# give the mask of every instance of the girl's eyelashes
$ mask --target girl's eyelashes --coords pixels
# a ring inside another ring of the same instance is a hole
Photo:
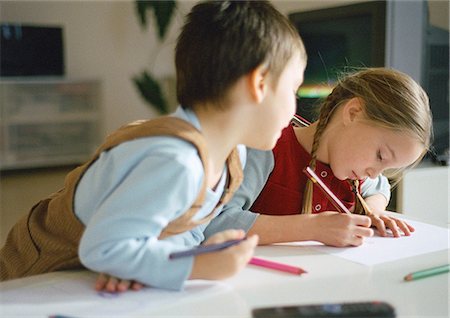
[[[382,158],[381,152],[379,149],[377,152],[377,158],[379,161],[383,161],[383,156]]]

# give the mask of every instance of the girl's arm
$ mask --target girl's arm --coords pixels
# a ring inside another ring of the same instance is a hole
[[[309,214],[287,215],[283,216],[277,215],[260,215],[256,220],[254,224],[248,232],[248,235],[257,234],[261,245],[285,242],[300,241],[316,241],[321,242],[326,245],[341,247],[348,246],[358,246],[362,244],[365,237],[369,237],[373,235],[373,231],[370,227],[371,223],[370,218],[360,215],[351,215],[335,212],[323,212],[318,214]]]
[[[390,184],[388,180],[384,175],[380,174],[377,178],[374,179],[366,178],[362,184],[361,189],[361,195],[366,198],[377,195],[377,200],[378,202],[374,202],[376,205],[372,208],[380,208],[384,203],[383,211],[389,202],[391,194],[391,188]]]
[[[374,194],[374,195],[367,197],[364,198],[366,202],[369,206],[370,207],[372,212],[376,215],[382,215],[385,211],[388,204],[388,203],[385,196],[381,194]]]
[[[415,230],[413,227],[403,220],[397,218],[386,212],[387,203],[384,196],[380,194],[378,194],[365,198],[366,203],[368,204],[374,214],[371,216],[372,224],[378,231],[381,236],[390,236],[390,233],[386,230],[388,229],[392,232],[392,236],[396,237],[400,237],[402,234],[406,236],[410,236]]]
[[[386,212],[386,208],[389,202],[390,194],[390,185],[388,180],[384,175],[380,175],[375,179],[367,178],[362,185],[362,195],[374,214],[371,217],[373,226],[376,227],[381,236],[389,236],[390,234],[387,230],[388,228],[392,232],[392,236],[396,237],[400,237],[402,232],[407,236],[414,232],[414,228],[404,221],[394,217]]]

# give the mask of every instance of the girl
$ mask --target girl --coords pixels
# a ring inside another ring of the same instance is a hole
[[[250,234],[259,233],[261,244],[292,241],[315,240],[328,245],[338,246],[361,245],[364,237],[372,235],[369,225],[374,225],[383,236],[387,235],[386,227],[391,229],[394,236],[399,236],[401,230],[406,235],[415,230],[402,220],[388,216],[385,212],[389,197],[388,192],[389,186],[385,178],[379,175],[384,171],[391,177],[398,177],[404,169],[412,167],[419,162],[429,148],[432,128],[431,114],[427,96],[423,89],[407,75],[397,71],[384,68],[371,68],[354,73],[342,79],[321,106],[318,120],[307,127],[286,127],[273,152],[249,149],[244,181],[232,200],[227,204],[220,216],[209,225],[205,234],[210,235],[218,230],[238,226]],[[336,210],[319,189],[314,187],[302,170],[310,165],[345,205],[359,215],[348,215],[331,212]]]

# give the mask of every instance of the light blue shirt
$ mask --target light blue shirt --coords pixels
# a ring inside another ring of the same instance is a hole
[[[150,286],[171,289],[181,289],[192,271],[193,256],[169,261],[169,253],[199,245],[204,239],[203,231],[208,224],[202,224],[191,230],[162,240],[157,240],[159,235],[169,222],[179,217],[190,208],[200,191],[204,175],[203,165],[195,147],[190,143],[178,138],[168,137],[147,137],[123,143],[108,151],[103,152],[98,159],[86,172],[76,189],[74,203],[75,213],[86,227],[79,246],[79,256],[83,265],[94,271],[107,273],[124,279],[135,280]],[[209,214],[215,207],[221,197],[226,179],[226,166],[215,191],[208,189],[204,205],[193,219],[200,219]],[[200,123],[193,112],[179,107],[173,115],[190,122],[201,131]],[[245,164],[245,147],[239,146],[240,161]],[[216,214],[222,209],[218,207]]]
[[[211,222],[205,231],[205,238],[209,237],[217,232],[233,228],[243,229],[247,232],[253,225],[259,215],[249,210],[261,192],[274,166],[274,157],[272,151],[264,151],[247,148],[247,158],[244,170],[244,178],[243,182],[231,201],[228,202],[222,210],[221,214]],[[390,184],[385,176],[381,175],[375,179],[368,178],[363,184],[361,190],[362,197],[366,197],[377,194],[381,194],[385,196],[388,202],[390,197]]]

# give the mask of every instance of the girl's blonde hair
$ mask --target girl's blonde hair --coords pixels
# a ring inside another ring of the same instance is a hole
[[[387,176],[399,180],[402,171],[415,165],[420,161],[430,148],[432,136],[432,118],[427,93],[409,76],[396,70],[384,68],[368,68],[343,77],[334,88],[332,92],[321,105],[318,120],[317,129],[314,136],[311,154],[312,158],[310,164],[311,168],[315,169],[317,153],[321,137],[335,109],[350,99],[356,97],[363,101],[362,106],[367,119],[374,124],[386,128],[411,135],[416,138],[423,144],[424,150],[420,157],[409,167],[387,172]],[[308,180],[304,194],[302,213],[311,213],[312,207],[312,182]],[[359,193],[355,193],[360,200],[356,200],[355,213],[363,213],[365,203]],[[358,183],[353,182],[354,193],[358,190]]]

